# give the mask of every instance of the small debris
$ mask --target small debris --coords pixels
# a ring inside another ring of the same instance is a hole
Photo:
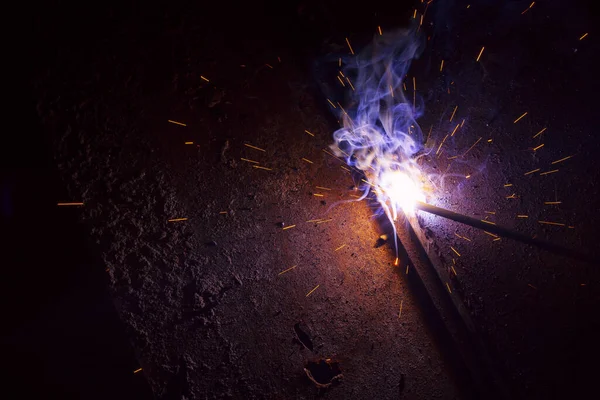
[[[313,345],[312,340],[311,340],[309,335],[300,327],[300,323],[296,323],[294,326],[294,330],[296,335],[297,340],[301,343],[304,347],[312,352],[313,350]]]
[[[387,242],[388,236],[389,235],[384,234],[382,235],[380,235],[380,236],[375,243],[374,248],[378,248],[382,246]]]
[[[333,361],[330,359],[321,359],[317,361],[309,361],[305,366],[304,370],[308,378],[315,384],[317,388],[323,389],[329,387],[334,383],[340,380],[343,376],[338,362]]]
[[[223,145],[221,149],[220,157],[221,163],[226,164],[228,160],[225,154],[229,148],[229,140],[226,140]]]

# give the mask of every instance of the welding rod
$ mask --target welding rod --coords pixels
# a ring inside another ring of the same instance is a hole
[[[416,209],[448,219],[464,224],[504,237],[535,246],[555,254],[565,256],[594,264],[600,264],[600,259],[591,255],[583,254],[573,250],[551,243],[541,240],[510,230],[510,229],[457,213],[422,202],[416,202],[415,207]]]

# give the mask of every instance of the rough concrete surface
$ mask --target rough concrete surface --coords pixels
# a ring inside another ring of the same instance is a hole
[[[54,64],[40,70],[36,83],[39,114],[54,145],[55,159],[72,200],[86,203],[80,213],[110,278],[111,295],[156,398],[309,398],[319,394],[332,398],[457,398],[471,390],[438,347],[439,340],[398,268],[393,268],[394,253],[390,246],[374,247],[381,232],[367,204],[356,202],[357,184],[340,161],[325,153],[337,123],[310,72],[312,45],[330,53],[343,48],[345,32],[319,36],[329,11],[305,4],[278,10],[293,20],[264,16],[265,9],[247,7],[232,14],[190,5],[162,10],[127,8],[100,13],[82,37],[52,50]],[[587,166],[598,154],[598,141],[593,138],[595,110],[580,106],[594,95],[591,61],[594,45],[577,40],[581,25],[562,18],[566,5],[532,9],[523,16],[516,5],[490,5],[479,1],[468,9],[459,2],[447,18],[452,23],[431,32],[427,51],[412,67],[427,111],[421,122],[424,133],[432,126],[429,146],[435,149],[425,158],[424,168],[445,175],[432,203],[540,236],[587,252],[593,247],[593,227],[599,170]],[[421,216],[448,271],[454,257],[456,274],[448,274],[453,292],[468,306],[514,397],[545,398],[564,389],[560,377],[565,373],[574,386],[586,387],[585,362],[587,331],[597,297],[592,291],[599,275],[596,269],[481,233],[435,217]],[[307,362],[324,358],[338,362],[343,377],[327,389],[317,389],[304,372]],[[572,154],[578,154],[551,176],[523,175]],[[307,29],[307,47],[292,42],[286,29]],[[439,156],[434,153],[442,138],[464,119],[464,123]],[[540,225],[537,220],[559,221],[575,228]],[[459,160],[448,158],[463,154],[480,136],[482,141]],[[431,18],[438,26],[444,10],[439,6]],[[547,125],[549,131],[535,140],[531,136]],[[482,45],[487,46],[480,62],[474,60]],[[545,206],[544,201],[559,201],[560,206]],[[528,115],[516,124],[512,122],[527,110]],[[438,72],[440,60],[445,59],[444,72]],[[462,254],[455,258],[450,245]]]

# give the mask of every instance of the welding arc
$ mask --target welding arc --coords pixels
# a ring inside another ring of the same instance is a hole
[[[576,259],[590,263],[600,265],[600,259],[590,255],[580,253],[576,251],[551,243],[528,236],[511,230],[507,228],[486,222],[441,208],[422,202],[417,201],[415,205],[416,209],[448,219],[507,238],[522,242],[531,245],[538,247],[552,253]]]

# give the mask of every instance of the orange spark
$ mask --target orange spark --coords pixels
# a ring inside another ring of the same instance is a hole
[[[183,126],[187,126],[186,124],[172,120],[168,120],[168,122],[178,125]]]
[[[355,54],[350,43],[348,38],[347,37],[345,38],[351,53],[353,55]]]
[[[476,59],[476,63],[477,61],[478,63],[483,52],[485,47],[482,47],[482,48]]]
[[[265,170],[270,171],[273,169],[269,168],[268,168],[257,165],[253,165],[253,168]]]
[[[523,114],[514,121],[513,123],[516,123],[523,118],[529,113],[527,112],[526,112]]]
[[[187,218],[177,218],[175,219],[169,219],[168,222],[174,222],[185,221],[189,219]]]
[[[530,9],[532,8],[535,3],[535,1],[531,3],[528,8],[524,10],[521,14],[523,15],[524,14]]]
[[[537,134],[532,137],[535,138],[540,135],[548,129],[546,127],[544,128],[537,133]]]
[[[291,226],[283,227],[282,230],[286,230],[294,228],[296,225],[289,225]]]
[[[336,252],[340,250],[346,246],[346,244],[344,244],[340,246],[334,250]]]
[[[444,60],[442,60],[441,63],[440,68],[440,72],[442,72],[444,64]]]
[[[460,125],[461,124],[457,124],[453,131],[452,132],[450,136],[454,136],[455,132],[456,132]]]
[[[540,173],[540,176],[545,175],[551,174],[560,171],[557,169],[553,170]]]
[[[205,81],[208,82],[210,82],[207,78],[201,75],[200,74],[200,78]]]
[[[319,186],[315,186],[316,188],[325,190],[329,191],[333,190],[332,189],[324,187]]]
[[[554,161],[551,163],[552,165],[555,164],[562,162],[573,157],[575,155],[572,155],[567,157]]]
[[[314,137],[315,135],[307,130],[304,130],[306,133]]]
[[[468,150],[461,156],[463,157],[482,139],[482,137],[480,137]]]
[[[311,295],[320,285],[317,285],[317,286],[307,293],[305,297],[307,297]]]
[[[452,114],[451,115],[449,122],[452,122],[452,120],[454,117],[455,113],[457,110],[458,106],[455,106],[455,107]]]
[[[350,77],[346,77],[346,79],[353,91],[355,90],[355,89],[349,78]]]
[[[308,163],[313,164],[313,162],[305,158],[303,158],[301,159]]]
[[[134,371],[133,372],[134,374],[139,372],[142,371],[142,368],[140,368]]]
[[[378,30],[380,37],[382,35],[382,31],[380,26],[378,26]]]
[[[584,39],[584,38],[588,36],[588,33],[586,33],[579,38],[580,41]]]
[[[446,135],[440,144],[436,152],[436,156],[438,154],[442,146],[449,135]]]
[[[333,108],[338,108],[330,101],[332,100],[327,99],[327,100],[331,105]]]
[[[280,273],[277,274],[280,275],[281,275],[294,269],[298,266],[296,265],[293,266],[285,270],[280,272]]]
[[[322,151],[331,156],[337,159],[337,157],[333,154],[329,152],[325,149],[322,149]]]
[[[565,224],[561,223],[552,222],[546,221],[538,221],[538,223],[543,224],[549,225],[562,226],[566,226]]]
[[[544,147],[544,144],[542,144],[538,146],[534,148],[533,147],[533,151],[536,151],[541,148]]]
[[[255,164],[259,164],[259,162],[252,160],[244,158],[241,158],[241,160],[247,162]]]
[[[531,171],[527,172],[523,175],[526,175],[524,176],[532,174],[541,170],[541,168],[536,168],[538,169],[535,169]]]
[[[459,252],[451,246],[450,247],[455,254],[460,257],[461,256]]]
[[[57,203],[57,206],[81,206],[85,204],[82,202],[72,202],[60,203],[61,202]]]
[[[249,144],[247,144],[245,142],[244,146],[257,150],[264,152],[265,152],[267,151],[263,149]]]

